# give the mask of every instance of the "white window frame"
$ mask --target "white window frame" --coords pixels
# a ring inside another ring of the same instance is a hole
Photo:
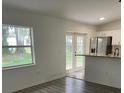
[[[18,68],[23,67],[31,66],[36,65],[35,58],[34,44],[33,33],[33,27],[26,26],[14,25],[6,24],[2,24],[2,26],[6,25],[16,27],[20,27],[29,28],[30,30],[30,35],[31,45],[23,45],[19,46],[21,45],[13,46],[3,46],[2,44],[2,48],[4,48],[8,47],[6,48],[11,47],[15,47],[15,48],[19,47],[23,48],[26,47],[30,47],[31,49],[31,51],[32,63],[19,65],[11,66],[6,67],[2,67],[2,70],[6,70]]]

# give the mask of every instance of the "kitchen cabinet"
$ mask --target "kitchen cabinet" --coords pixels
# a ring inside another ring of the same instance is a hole
[[[106,57],[95,56],[97,57],[89,56],[86,55],[85,58],[85,80],[91,82],[93,82],[105,85],[114,87],[119,88],[121,88],[121,72],[120,74],[121,70],[121,58],[117,57],[119,58],[110,57],[106,58]]]
[[[110,31],[100,31],[96,33],[96,36],[100,37],[111,36],[112,36],[112,45],[121,45],[121,30],[114,30]]]

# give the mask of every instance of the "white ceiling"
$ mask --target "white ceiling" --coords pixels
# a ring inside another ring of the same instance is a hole
[[[115,20],[121,18],[121,4],[117,1],[119,0],[3,0],[3,5],[10,6],[23,9],[25,10],[37,12],[46,14],[47,15],[54,16],[67,19],[84,23],[96,25],[101,24]],[[105,17],[105,20],[101,21],[98,19],[101,17]]]

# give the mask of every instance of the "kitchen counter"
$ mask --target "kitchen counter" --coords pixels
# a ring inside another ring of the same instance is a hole
[[[119,88],[121,88],[121,57],[110,56],[98,55],[81,54],[77,55],[78,56],[85,56],[85,76],[84,80],[91,82],[93,82],[105,85],[114,87]]]
[[[97,57],[102,57],[113,58],[117,58],[121,59],[121,57],[119,56],[107,55],[100,55],[88,54],[76,54],[76,56],[84,56]]]

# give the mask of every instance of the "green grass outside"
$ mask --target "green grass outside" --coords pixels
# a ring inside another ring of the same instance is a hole
[[[69,65],[70,69],[72,65],[72,59],[73,61],[72,56],[73,58],[72,51],[68,49],[66,51],[66,64],[67,68]],[[83,61],[83,60],[82,56],[77,56],[76,58],[77,64],[75,65],[80,66],[81,66]],[[80,53],[79,52],[79,54],[80,54]]]
[[[32,57],[30,48],[25,48],[25,52],[21,55],[14,53],[16,54],[11,54],[13,53],[9,54],[3,51],[3,55],[4,55],[2,58],[2,67],[16,66],[19,65],[29,64],[32,63]]]
[[[24,54],[22,58],[22,56],[19,57],[18,55],[16,58],[14,57],[9,58],[11,57],[5,57],[1,60],[3,61],[2,64],[3,67],[13,66],[27,64],[32,63],[31,54]]]

